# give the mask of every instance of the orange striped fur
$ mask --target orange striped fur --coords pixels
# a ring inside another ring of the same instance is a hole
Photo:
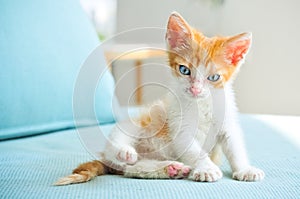
[[[148,112],[143,113],[138,119],[140,126],[144,128],[147,132],[151,133],[155,132],[155,137],[164,139],[166,141],[170,140],[169,139],[169,130],[168,123],[166,119],[165,106],[162,102],[158,102],[145,110]],[[149,109],[150,111],[149,113],[148,111]]]

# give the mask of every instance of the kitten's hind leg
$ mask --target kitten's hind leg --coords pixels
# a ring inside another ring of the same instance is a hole
[[[124,174],[125,177],[141,178],[148,179],[177,179],[184,178],[188,176],[191,170],[189,166],[187,166],[180,162],[174,161],[168,161],[146,160],[141,160],[136,163],[137,164],[131,165],[127,165]]]

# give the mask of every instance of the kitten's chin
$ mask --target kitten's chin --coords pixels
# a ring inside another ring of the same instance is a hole
[[[191,93],[185,93],[185,97],[189,100],[204,100],[208,98],[209,94],[202,94],[196,95],[196,96]]]

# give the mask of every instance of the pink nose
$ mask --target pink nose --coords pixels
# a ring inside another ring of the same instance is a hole
[[[195,96],[196,96],[201,93],[201,90],[198,88],[194,86],[193,85],[190,89],[191,93]]]

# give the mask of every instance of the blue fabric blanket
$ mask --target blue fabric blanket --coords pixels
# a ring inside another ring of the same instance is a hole
[[[231,173],[228,163],[225,161],[222,166],[224,177],[219,181],[215,183],[202,183],[185,180],[154,180],[130,179],[119,176],[106,175],[98,177],[94,180],[87,183],[74,185],[57,187],[52,185],[57,179],[68,174],[80,163],[94,159],[84,148],[75,130],[68,130],[36,136],[4,141],[0,143],[1,163],[0,194],[0,198],[174,198],[277,198],[299,198],[300,192],[300,161],[299,148],[293,145],[269,126],[256,119],[250,115],[242,115],[241,120],[242,126],[245,132],[245,137],[249,154],[252,164],[264,170],[266,174],[266,178],[261,182],[239,182],[231,179]]]

